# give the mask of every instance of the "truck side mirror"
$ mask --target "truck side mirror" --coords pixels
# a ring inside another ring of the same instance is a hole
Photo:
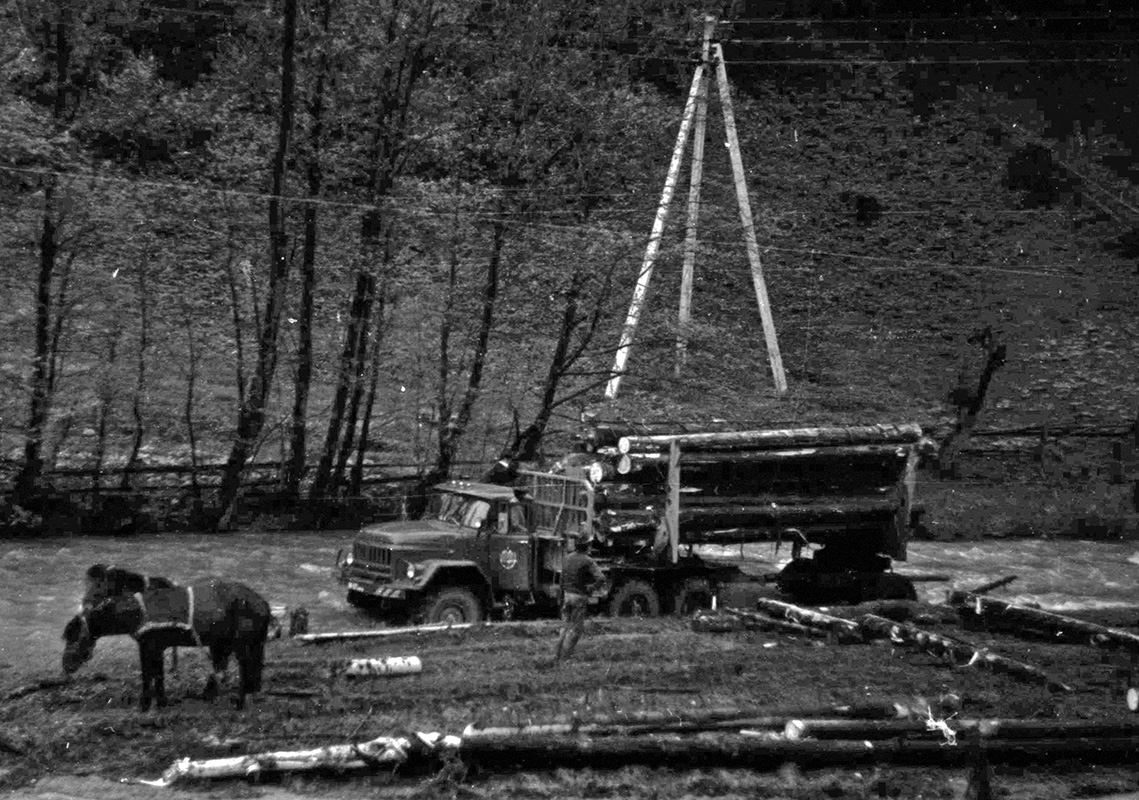
[[[509,517],[507,513],[500,512],[497,517],[497,531],[501,534],[509,534]]]

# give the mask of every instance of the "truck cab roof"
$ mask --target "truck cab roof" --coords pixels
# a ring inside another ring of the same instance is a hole
[[[436,490],[465,495],[491,501],[517,502],[518,498],[513,487],[495,484],[457,480],[452,480],[435,485]]]

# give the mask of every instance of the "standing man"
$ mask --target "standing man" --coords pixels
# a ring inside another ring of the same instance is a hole
[[[563,624],[556,651],[555,664],[571,655],[584,629],[588,606],[591,595],[602,587],[606,580],[604,573],[587,552],[591,539],[583,533],[574,540],[575,551],[565,559],[562,571],[562,601],[561,608]]]

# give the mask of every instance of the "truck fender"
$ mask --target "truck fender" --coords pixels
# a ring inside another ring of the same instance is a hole
[[[424,571],[415,578],[416,590],[422,592],[432,591],[440,586],[463,586],[474,590],[488,602],[492,596],[491,583],[485,574],[476,563],[464,560],[431,560],[423,563]]]

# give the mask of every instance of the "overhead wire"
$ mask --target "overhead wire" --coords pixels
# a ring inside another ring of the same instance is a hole
[[[932,269],[959,271],[982,271],[1042,277],[1073,277],[1070,272],[1061,272],[1057,270],[1088,269],[1094,264],[1045,264],[1033,269],[984,264],[964,264],[909,257],[904,255],[890,256],[877,256],[828,250],[819,248],[790,248],[772,244],[765,246],[765,250],[817,257],[823,256],[875,263],[874,270],[909,270],[916,266]],[[214,193],[251,199],[268,199],[272,196],[267,193],[150,181],[145,181],[152,188],[172,188],[187,192]],[[603,225],[588,226],[520,221],[512,221],[522,227],[569,230],[583,235],[602,233],[618,235],[613,229]],[[305,198],[309,201],[342,208],[374,209],[376,205],[339,201],[323,201],[319,198]],[[84,173],[75,177],[129,184],[138,183],[134,179],[115,176],[104,176],[93,173]],[[416,209],[412,212],[421,216],[451,217],[454,210],[428,211]],[[0,167],[0,170],[36,174],[61,174],[48,170]],[[471,214],[485,220],[499,219],[499,214]],[[1098,275],[1097,280],[1109,280],[1106,276]],[[891,266],[877,262],[890,262]]]

